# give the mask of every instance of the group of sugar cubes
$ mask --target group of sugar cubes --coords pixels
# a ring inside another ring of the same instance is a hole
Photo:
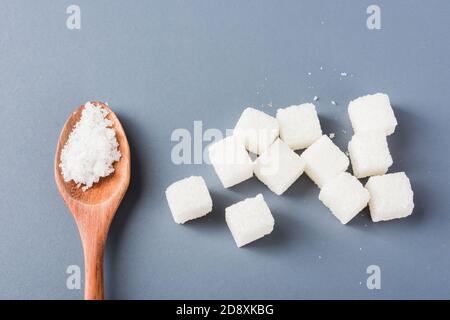
[[[388,95],[381,93],[361,97],[351,101],[348,107],[348,111],[354,134],[348,145],[348,149],[354,175],[358,178],[370,177],[365,186],[370,195],[369,206],[371,218],[374,222],[383,221],[409,216],[412,212],[414,207],[413,193],[409,179],[404,172],[385,174],[393,163],[387,141],[387,136],[393,134],[397,125],[397,122]]]
[[[275,193],[280,195],[299,178],[304,171],[321,189],[319,198],[343,224],[347,223],[369,204],[372,220],[379,221],[403,217],[411,214],[413,206],[413,195],[409,180],[404,173],[385,174],[393,162],[388,146],[386,136],[394,132],[397,122],[387,94],[378,93],[354,99],[349,105],[348,111],[355,133],[348,146],[354,176],[346,172],[350,163],[348,158],[326,135],[322,135],[320,123],[314,105],[310,103],[278,110],[275,118],[252,108],[247,108],[240,117],[232,136],[216,143],[210,149],[210,158],[218,176],[226,188],[250,178],[254,174]],[[381,176],[370,178],[365,188],[357,178]],[[260,156],[253,163],[245,149]],[[378,189],[388,190],[394,185],[398,187],[381,195]],[[308,148],[299,157],[293,150]]]
[[[306,171],[321,189],[319,198],[344,225],[357,215],[368,203],[372,221],[376,222],[405,217],[411,214],[414,206],[413,197],[410,181],[404,172],[386,174],[393,161],[388,146],[386,136],[392,134],[395,130],[397,123],[389,98],[386,94],[379,93],[358,98],[350,102],[348,111],[354,132],[354,135],[348,145],[348,150],[354,176],[346,172],[349,163],[344,154],[328,141],[319,139],[301,155],[307,159],[313,154],[314,159],[310,159],[310,163],[315,164],[323,162],[328,169],[328,173],[324,176],[325,169],[314,171],[310,169]],[[364,187],[357,178],[364,178],[370,177]],[[323,145],[320,151],[318,145]],[[323,177],[317,177],[319,173]],[[334,147],[333,156],[331,151]]]
[[[209,158],[223,186],[227,188],[251,178],[253,174],[271,190],[278,195],[282,194],[301,176],[305,169],[305,162],[294,150],[308,147],[321,136],[322,132],[314,104],[304,104],[278,110],[276,118],[272,117],[261,111],[251,108],[245,109],[234,128],[233,135],[215,143],[209,149]],[[252,161],[247,150],[259,156],[256,160]]]
[[[393,134],[397,123],[387,95],[377,94],[358,98],[350,103],[348,111],[355,133],[348,147],[354,176],[346,172],[350,163],[348,157],[322,132],[318,116],[314,105],[309,103],[278,110],[275,118],[253,108],[245,109],[235,127],[233,135],[215,143],[209,147],[209,158],[223,186],[228,188],[255,176],[277,195],[281,195],[305,172],[321,189],[319,198],[344,225],[369,204],[372,220],[379,221],[403,217],[411,214],[413,206],[413,195],[409,180],[404,173],[385,174],[392,163],[385,135]],[[244,200],[226,209],[226,221],[238,246],[241,246],[264,236],[273,230],[274,220],[262,196]],[[166,194],[174,219],[179,223],[205,215],[212,210],[212,202],[204,180],[200,177],[192,177],[176,182],[166,190]],[[358,179],[372,175],[365,188]],[[252,161],[247,150],[259,156],[256,160]],[[293,151],[307,148],[300,156]],[[183,205],[178,206],[169,203],[175,202]]]
[[[274,219],[269,208],[261,194],[258,194],[256,197],[243,200],[230,206],[225,209],[225,219],[228,226],[238,247],[240,247],[271,233],[274,226]],[[176,223],[182,224],[190,220],[204,216],[211,212],[213,206],[211,197],[205,182],[203,178],[199,176],[191,176],[191,177],[180,180],[169,186],[166,191],[166,196],[171,212]]]

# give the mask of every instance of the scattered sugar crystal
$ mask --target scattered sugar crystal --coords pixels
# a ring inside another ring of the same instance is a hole
[[[348,74],[346,72],[342,72],[339,74],[343,77],[346,77]]]
[[[265,152],[261,154],[255,162],[255,167],[254,169],[256,177],[267,186],[272,191],[278,195],[282,194],[300,177],[304,170],[304,161],[285,143],[278,138]]]
[[[230,136],[213,144],[208,148],[209,158],[221,182],[226,189],[252,177],[253,175],[253,163],[247,151],[243,142],[234,136]]]
[[[319,97],[318,96],[314,96],[313,99],[313,101],[318,101],[319,99]]]
[[[278,109],[276,117],[278,121],[280,129],[280,136],[282,140],[295,150],[307,148],[309,146],[319,138],[321,137],[322,132],[318,116],[314,104],[310,103],[292,106],[282,109]]]
[[[277,119],[259,110],[250,107],[250,108],[245,109],[237,123],[234,130],[234,135],[243,141],[248,151],[252,152],[256,154],[260,154],[268,148],[279,135],[279,127]]]
[[[108,176],[114,172],[113,162],[119,161],[121,154],[118,149],[119,145],[116,138],[115,130],[110,127],[114,124],[107,117],[108,111],[100,106],[87,102],[82,110],[80,119],[75,125],[68,139],[61,152],[59,168],[66,183],[72,180],[79,186],[83,185],[82,190],[85,191],[100,180],[100,178]]]
[[[354,132],[356,133],[372,131],[380,131],[388,135],[392,134],[395,130],[397,123],[388,95],[381,93],[363,96],[356,99],[350,102],[348,107],[348,111]]]
[[[309,77],[311,75],[313,74],[310,72],[308,72]]]
[[[346,172],[344,172],[327,181],[320,191],[319,198],[331,211],[340,221],[342,224],[346,224],[357,215],[360,211],[366,207],[370,197],[369,193],[358,180],[358,179]]]
[[[204,216],[212,211],[212,200],[204,179],[200,176],[191,176],[191,177],[180,180],[170,185],[166,190],[166,196],[170,210],[173,216],[174,221],[179,224],[182,224],[189,220],[195,219]]]
[[[332,142],[328,136],[324,135],[315,142],[303,152],[301,156],[305,161],[305,173],[321,188],[326,182],[328,180],[347,170],[349,163],[348,157]]]
[[[413,193],[409,179],[404,172],[397,172],[399,173],[394,173],[370,177],[365,187],[369,192],[371,196],[369,203],[371,217],[373,222],[383,221],[400,218],[408,216],[412,213],[414,206]]]
[[[265,236],[273,231],[274,223],[274,219],[262,195],[260,193],[255,197],[246,199],[230,206],[225,209],[225,216],[226,222],[238,247],[241,247],[247,244]]]
[[[335,133],[330,133],[329,135],[330,139],[333,139],[335,137]]]
[[[348,145],[348,149],[351,162],[352,163],[353,173],[357,178],[362,178],[375,175],[381,175],[386,173],[388,169],[393,163],[391,155],[389,151],[387,140],[383,132],[377,132],[366,132],[355,134],[352,138]]]
[[[333,100],[332,99],[331,104],[336,105],[337,105],[337,102]]]

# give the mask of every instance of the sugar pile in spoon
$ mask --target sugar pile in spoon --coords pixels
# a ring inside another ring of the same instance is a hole
[[[79,188],[83,184],[82,190],[85,191],[102,178],[107,176],[114,172],[113,163],[120,159],[121,154],[118,148],[119,145],[116,138],[115,130],[111,127],[113,123],[105,117],[110,113],[105,109],[87,101],[81,114],[81,117],[74,127],[61,153],[61,161],[59,165],[62,174],[66,182],[73,180]]]

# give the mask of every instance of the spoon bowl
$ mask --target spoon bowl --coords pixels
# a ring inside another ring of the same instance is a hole
[[[70,210],[77,224],[83,247],[85,263],[85,299],[104,299],[103,278],[103,257],[105,244],[110,224],[124,196],[130,182],[130,150],[126,136],[118,118],[106,104],[97,101],[91,103],[108,111],[107,119],[112,121],[112,127],[115,131],[121,155],[121,159],[113,164],[114,170],[109,176],[102,178],[90,188],[84,192],[74,181],[65,182],[59,166],[60,162],[61,152],[74,126],[80,119],[84,104],[76,109],[67,120],[61,132],[56,149],[54,168],[56,185],[64,201]]]

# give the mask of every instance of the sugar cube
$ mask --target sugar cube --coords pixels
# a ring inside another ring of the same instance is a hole
[[[276,117],[279,123],[280,129],[280,136],[282,140],[295,150],[307,148],[322,135],[322,132],[318,116],[314,104],[310,103],[305,103],[307,104],[295,105],[282,109],[278,109]]]
[[[259,155],[267,149],[275,140],[279,134],[279,127],[278,122],[274,117],[270,116],[263,112],[250,107],[245,109],[237,123],[234,130],[234,135],[236,136],[244,142],[246,147],[249,151]]]
[[[200,176],[191,176],[191,177],[180,180],[170,185],[166,190],[166,195],[167,201],[175,222],[181,224],[185,223],[186,221],[201,217],[212,211],[212,200],[204,179]]]
[[[214,143],[208,149],[210,161],[214,168],[216,173],[224,187],[228,188],[252,177],[253,175],[253,161],[251,160],[243,142],[234,136],[229,136],[224,139]]]
[[[386,136],[382,133],[373,131],[375,132],[366,132],[355,134],[352,138],[348,145],[348,149],[351,162],[352,163],[353,173],[357,178],[362,178],[375,175],[381,175],[386,173],[388,169],[393,163],[392,157],[389,150]]]
[[[388,95],[381,93],[363,96],[356,99],[350,102],[348,107],[348,111],[354,132],[357,133],[371,131],[380,131],[388,135],[392,134],[395,130],[397,123]]]
[[[274,219],[262,195],[258,194],[256,197],[246,199],[230,206],[225,209],[225,216],[226,222],[238,247],[241,247],[260,238],[272,232],[274,225]]]
[[[342,172],[346,171],[349,165],[349,158],[332,142],[328,136],[323,135],[303,152],[301,156],[305,161],[305,172],[320,188],[330,179]]]
[[[412,213],[414,206],[413,193],[409,179],[404,172],[397,172],[399,173],[394,173],[370,177],[365,187],[369,192],[371,196],[369,203],[371,217],[373,222],[384,221],[408,216]]]
[[[277,139],[269,148],[256,159],[254,170],[255,174],[259,180],[269,187],[268,188],[278,195],[283,193],[300,177],[304,170],[305,164],[304,162],[286,143],[279,139]]]
[[[370,198],[370,194],[363,186],[357,178],[346,172],[343,172],[326,182],[326,183],[322,188],[319,194],[319,199],[323,202],[325,206],[329,208],[334,215],[339,219],[342,224],[346,224],[357,215],[360,211],[366,207]]]

